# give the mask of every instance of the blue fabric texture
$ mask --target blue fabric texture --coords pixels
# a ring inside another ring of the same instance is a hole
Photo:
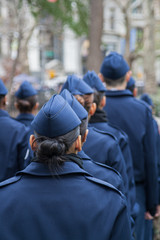
[[[20,86],[18,90],[15,92],[15,96],[20,99],[24,99],[28,97],[30,97],[38,94],[37,93],[37,92],[28,81],[24,81]]]
[[[156,156],[156,145],[155,140],[153,123],[151,110],[147,106],[146,104],[133,97],[129,90],[113,91],[106,90],[107,103],[104,109],[108,117],[109,122],[117,126],[127,133],[129,140],[130,147],[132,155],[134,172],[135,182],[136,184],[143,183],[146,185],[146,190],[145,194],[146,200],[146,204],[145,208],[150,211],[154,214],[156,207],[158,203],[158,176]]]
[[[76,114],[72,109],[69,104],[65,101],[63,97],[59,95],[55,95],[51,97],[51,98],[47,103],[46,102],[35,117],[31,124],[34,130],[40,135],[53,138],[54,137],[63,135],[69,132],[80,125],[81,121],[80,120]]]
[[[113,134],[110,134],[92,127],[89,127],[88,130],[89,130],[88,134],[87,139],[83,146],[83,151],[93,160],[110,166],[111,167],[116,169],[121,175],[124,182],[125,190],[125,194],[127,197],[128,189],[128,179],[126,173],[126,167],[124,159],[118,143],[116,139]]]
[[[24,167],[31,157],[31,154],[29,146],[28,136],[29,132],[27,128],[22,124],[15,120],[11,118],[7,112],[3,110],[0,110],[0,123],[1,127],[0,142],[0,166],[1,164],[0,173],[0,181],[2,181],[10,177],[14,176],[16,172],[24,168]]]
[[[136,82],[134,78],[133,79],[132,75],[127,83],[127,87],[125,88],[128,88],[134,86],[135,86]]]
[[[120,239],[131,240],[131,235],[130,226],[127,211],[126,202],[122,194],[110,184],[95,178],[82,169],[76,164],[72,162],[66,162],[58,171],[51,173],[45,164],[32,162],[24,171],[19,173],[17,177],[8,180],[0,184],[0,203],[2,207],[0,210],[0,219],[3,219],[3,224],[0,224],[0,239],[44,239],[48,240],[57,239],[63,239],[67,240],[74,239],[78,240],[87,239],[98,240],[96,239],[107,240],[115,240]]]
[[[95,177],[111,184],[115,187],[120,191],[123,193],[125,193],[124,187],[124,183],[122,178],[119,172],[115,169],[107,165],[103,164],[102,163],[93,161],[87,154],[86,155],[82,149],[78,154],[78,155],[82,160],[83,161],[83,165],[84,169],[94,177]]]
[[[88,113],[87,112],[84,108],[71,93],[66,89],[64,89],[60,94],[69,104],[74,111],[76,113],[80,120],[82,120],[88,117]]]
[[[140,100],[141,100],[147,103],[148,105],[153,107],[154,105],[152,100],[150,96],[148,95],[150,94],[145,93],[141,95]]]
[[[2,80],[0,78],[0,95],[5,95],[9,92],[8,91],[4,84]]]
[[[81,79],[75,75],[69,75],[61,90],[61,92],[65,89],[66,89],[71,93],[74,95],[81,95],[90,94],[94,93],[94,92],[91,87],[87,84]]]
[[[106,56],[103,61],[100,70],[100,74],[101,72],[103,76],[109,79],[115,80],[119,79],[125,75],[129,70],[130,69],[127,62],[125,60],[122,55],[121,55],[116,52],[110,52],[109,55]]]
[[[98,76],[94,71],[89,71],[84,75],[83,79],[91,88],[96,90],[97,91],[102,92],[100,91],[105,92],[106,90],[106,89],[103,84],[99,77]]]

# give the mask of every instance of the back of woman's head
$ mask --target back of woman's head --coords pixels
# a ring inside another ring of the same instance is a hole
[[[24,81],[20,86],[19,89],[15,92],[16,100],[16,106],[18,110],[22,113],[31,112],[36,104],[37,102],[37,92],[33,87],[28,81]]]
[[[65,155],[76,140],[80,133],[79,126],[81,122],[75,113],[66,101],[62,97],[58,95],[54,95],[40,110],[38,114],[37,114],[32,122],[32,126],[36,133],[35,135],[36,139],[35,138],[36,144],[35,153],[37,157],[40,162],[46,163],[50,166],[58,166],[65,161]]]
[[[21,99],[17,98],[16,101],[16,105],[18,110],[22,113],[32,112],[32,111],[34,107],[38,101],[37,100],[37,96],[35,95],[33,96],[31,96],[24,99]]]
[[[82,138],[83,138],[86,132],[88,125],[88,114],[84,107],[82,106],[80,100],[79,102],[79,98],[77,101],[77,96],[78,95],[74,96],[66,89],[64,89],[60,94],[69,104],[77,115],[81,121],[80,130],[80,134]]]
[[[66,158],[66,156],[65,156],[72,145],[76,140],[80,134],[80,130],[79,127],[76,127],[76,128],[62,136],[61,136],[54,138],[50,138],[43,136],[39,136],[39,135],[35,133],[36,139],[35,137],[36,147],[35,154],[37,158],[38,162],[44,163],[48,165],[50,169],[56,169],[65,162]]]

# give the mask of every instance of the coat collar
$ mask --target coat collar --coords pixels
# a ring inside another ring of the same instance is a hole
[[[17,176],[20,175],[24,175],[24,174],[36,176],[44,176],[42,177],[49,176],[58,176],[67,175],[75,173],[78,173],[84,175],[90,176],[91,175],[84,170],[85,169],[80,168],[77,164],[73,162],[67,161],[57,170],[52,172],[49,170],[48,166],[42,163],[35,162],[31,162],[24,170],[20,171],[16,174]]]
[[[78,151],[78,156],[83,160],[91,160],[91,159],[82,149],[79,153]]]
[[[131,90],[126,89],[124,90],[106,90],[106,97],[114,97],[118,96],[116,97],[123,96],[129,96],[133,97],[133,94],[129,91]]]
[[[107,117],[105,111],[98,108],[97,107],[95,114],[92,116],[91,117],[89,123],[106,122],[107,122]]]
[[[16,120],[31,120],[31,122],[34,118],[34,115],[29,113],[23,113],[19,114],[16,118]]]
[[[0,109],[0,117],[10,117],[10,116],[7,111]]]

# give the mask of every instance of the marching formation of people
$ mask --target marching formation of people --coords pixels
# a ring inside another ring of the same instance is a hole
[[[145,93],[138,99],[137,94],[136,84],[128,64],[122,56],[116,52],[110,52],[103,60],[98,75],[93,71],[89,71],[81,78],[76,75],[69,75],[59,93],[54,95],[38,110],[39,105],[37,97],[38,93],[29,82],[24,81],[15,94],[15,107],[19,112],[17,118],[12,118],[6,110],[7,95],[8,91],[1,79],[0,82],[0,122],[1,128],[0,133],[0,217],[1,221],[0,228],[0,240],[49,240],[53,239],[62,240],[145,240],[160,239],[155,237],[158,231],[158,224],[160,216],[160,136],[157,123],[154,117],[153,111],[154,105],[149,95]]]

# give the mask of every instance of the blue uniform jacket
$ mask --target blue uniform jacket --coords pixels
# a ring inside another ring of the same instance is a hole
[[[109,122],[117,126],[127,133],[129,140],[130,147],[132,155],[134,171],[135,180],[136,184],[144,184],[146,189],[146,206],[147,210],[155,209],[157,202],[158,183],[157,180],[157,167],[155,157],[155,142],[153,125],[151,112],[144,102],[140,101],[133,97],[132,93],[128,90],[112,91],[106,90],[107,103],[104,109],[106,112]]]
[[[34,134],[34,131],[31,125],[32,120],[33,122],[34,116],[35,115],[28,113],[20,113],[16,118],[17,121],[22,123],[27,127],[28,133],[28,140],[29,142],[30,135]],[[34,157],[34,153],[31,148],[29,144],[30,154],[30,160],[29,158],[27,162],[26,160],[25,167],[29,164],[31,159]]]
[[[26,126],[30,126],[32,121],[33,121],[34,117],[34,115],[29,113],[20,113],[16,118],[16,120],[22,123]]]
[[[94,115],[90,124],[89,122],[89,126],[94,127],[96,128],[112,134],[117,138],[119,145],[123,155],[125,161],[127,174],[128,180],[128,186],[129,190],[128,195],[129,199],[128,204],[129,202],[129,207],[131,210],[131,215],[135,217],[137,213],[136,211],[135,204],[136,198],[135,183],[134,178],[133,167],[131,151],[129,146],[128,137],[124,132],[116,127],[115,127],[107,122],[107,118],[106,120],[101,117],[101,115],[104,112],[99,109],[99,111],[96,111],[95,116],[94,118]]]
[[[11,240],[50,240],[54,239],[59,240],[69,240],[73,239],[80,240],[115,240],[120,239],[131,240],[130,228],[126,206],[126,202],[121,193],[108,183],[108,184],[91,176],[85,171],[79,167],[76,163],[71,162],[67,162],[56,172],[50,173],[47,166],[41,163],[33,162],[24,170],[15,177],[5,181],[0,184],[0,205],[3,206],[0,210],[0,219],[4,219],[0,225],[0,239]]]
[[[90,174],[92,175],[92,176],[107,182],[111,184],[123,193],[125,193],[124,188],[124,183],[122,178],[118,171],[117,171],[113,168],[95,161],[91,160],[91,158],[87,155],[85,154],[83,150],[79,152],[78,155],[82,160],[83,164],[83,168]]]
[[[160,136],[159,132],[158,125],[155,119],[153,117],[153,122],[155,134],[156,140],[156,148],[157,158],[158,172],[158,176],[159,190],[159,205],[160,203]]]
[[[127,196],[128,190],[128,181],[126,172],[126,168],[123,156],[117,141],[115,137],[111,134],[109,134],[105,132],[92,127],[88,127],[89,132],[87,138],[87,139],[83,146],[83,151],[92,159],[97,162],[99,162],[108,165],[113,168],[117,170],[121,175],[124,182],[125,191],[125,195]]]
[[[24,168],[25,162],[29,160],[30,156],[30,152],[28,146],[28,133],[26,127],[22,124],[11,118],[7,112],[3,110],[0,110],[0,129],[1,127],[0,134],[0,181],[2,181],[10,177],[14,176],[16,172]]]

